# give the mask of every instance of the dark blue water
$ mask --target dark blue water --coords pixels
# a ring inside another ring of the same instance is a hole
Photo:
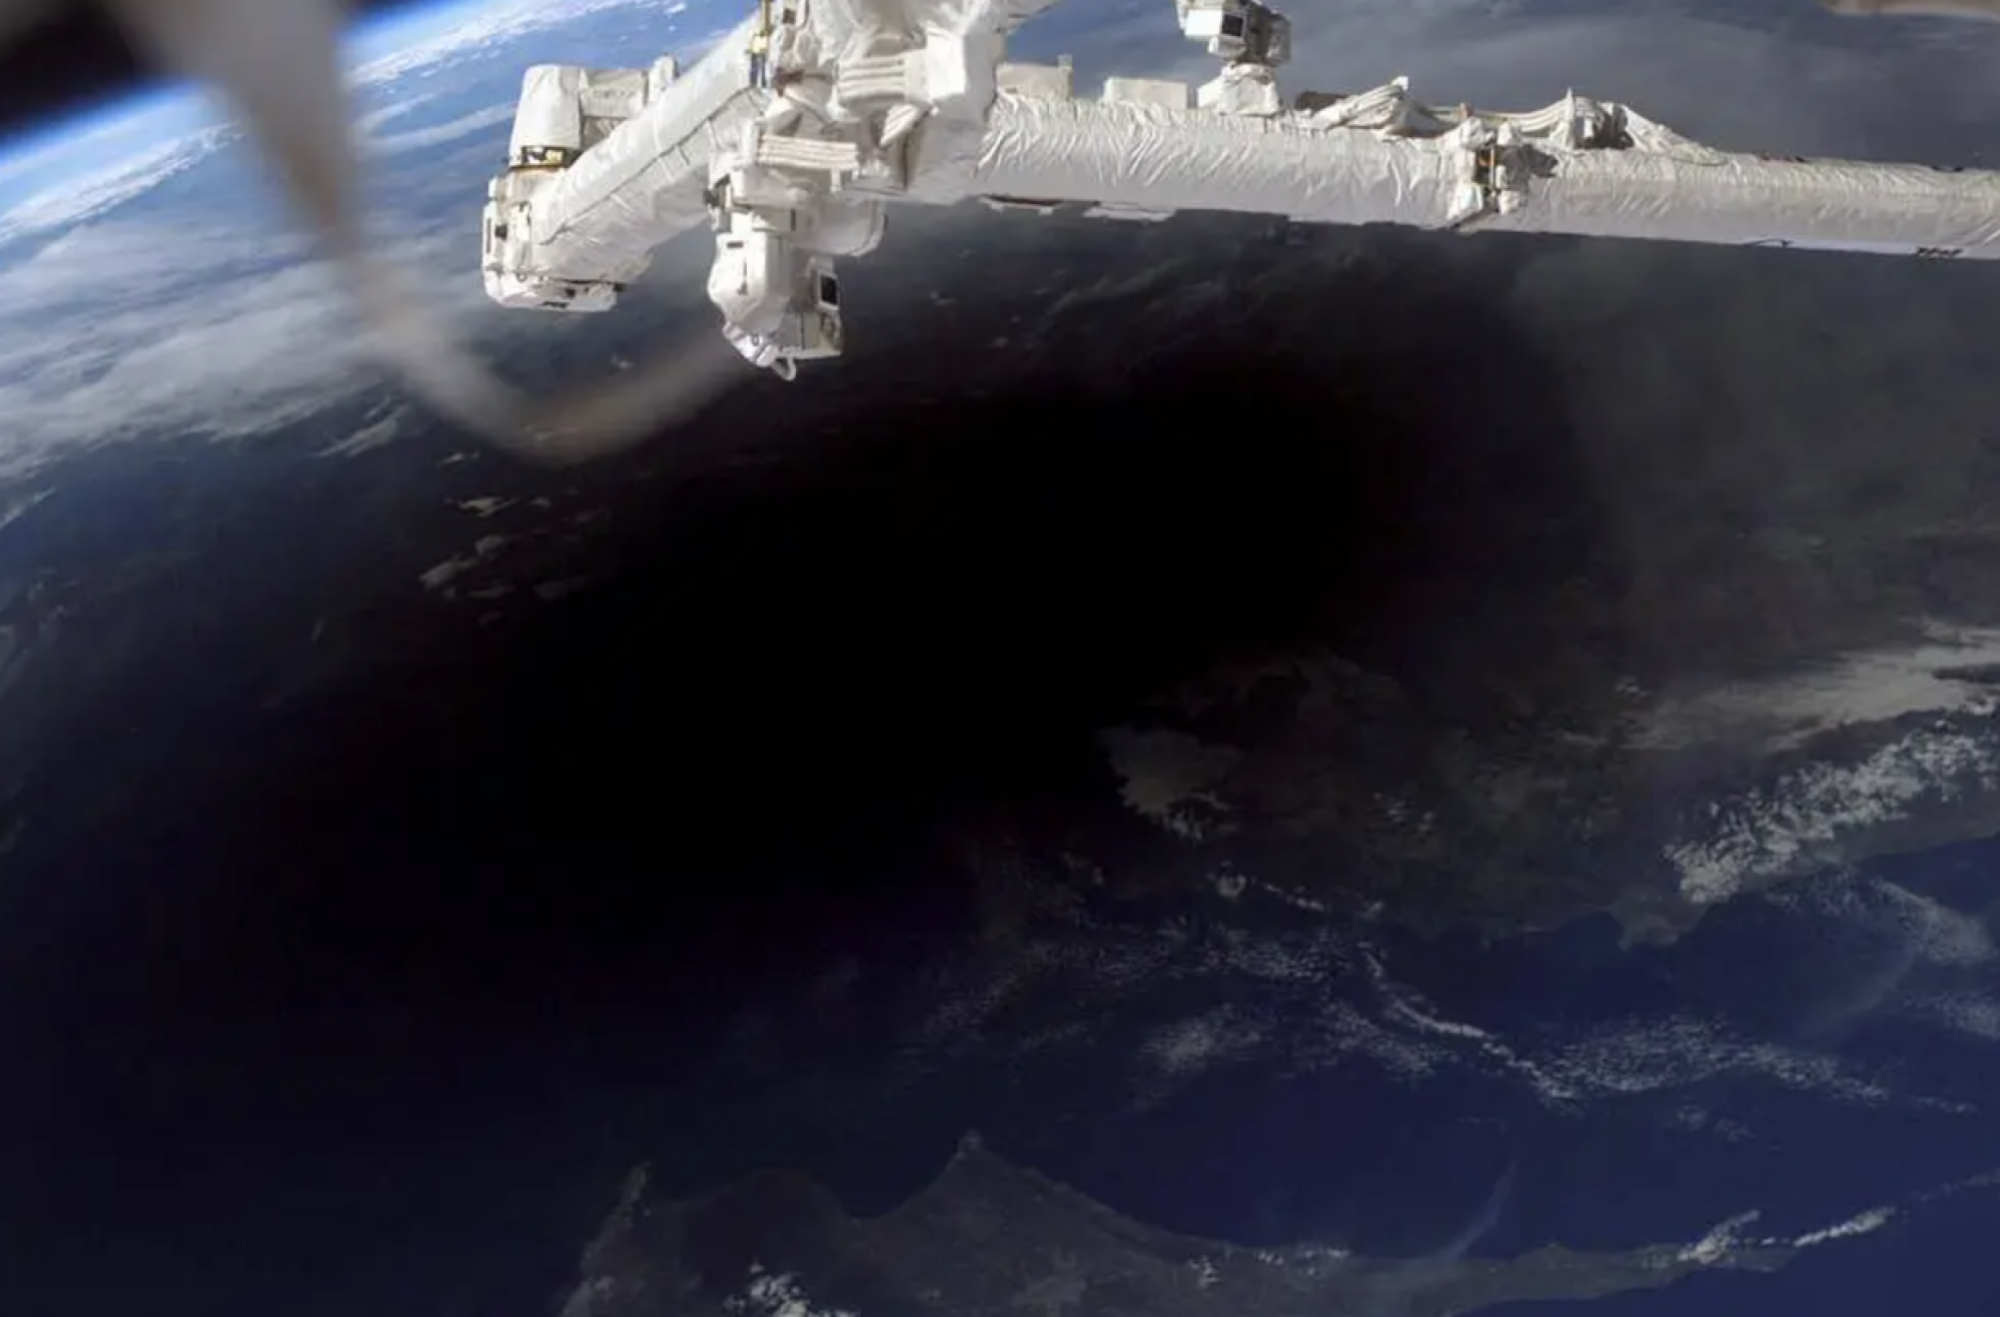
[[[1249,1241],[1335,1240],[1374,1252],[1422,1255],[1463,1232],[1511,1164],[1519,1171],[1476,1250],[1506,1255],[1551,1240],[1601,1250],[1686,1240],[1753,1206],[1779,1236],[1821,1227],[2000,1164],[2000,1048],[1910,1017],[1908,1001],[1935,992],[2000,994],[1995,966],[1929,964],[1881,929],[1746,900],[1664,950],[1622,950],[1602,923],[1495,946],[1367,932],[1390,980],[1534,1059],[1594,1030],[1692,1015],[1731,1035],[1837,1061],[1890,1096],[1872,1107],[1742,1074],[1562,1107],[1475,1047],[1428,1038],[1451,1062],[1412,1080],[1356,1053],[1300,1065],[1297,1050],[1335,1005],[1395,1029],[1349,930],[1268,924],[1259,937],[1347,946],[1315,980],[1278,987],[1236,970],[1199,975],[1202,939],[1108,995],[1091,961],[1158,941],[1148,925],[1026,936],[1069,945],[1070,962],[990,1018],[986,1042],[912,1044],[912,1028],[948,996],[1014,965],[1010,942],[971,936],[984,914],[957,899],[917,902],[962,855],[964,837],[937,837],[933,757],[886,781],[787,797],[784,824],[746,833],[699,803],[761,796],[770,766],[695,679],[663,693],[652,716],[701,747],[699,763],[593,776],[571,720],[622,729],[646,671],[608,692],[603,665],[439,662],[297,718],[247,715],[286,640],[308,635],[345,545],[315,504],[409,522],[418,496],[397,480],[234,466],[209,475],[166,454],[98,475],[99,497],[51,528],[47,544],[73,565],[115,569],[130,538],[212,551],[162,568],[124,611],[82,606],[63,625],[108,656],[148,635],[147,664],[112,669],[98,689],[80,660],[70,736],[46,746],[15,861],[38,878],[5,891],[0,1110],[10,1174],[0,1186],[0,1309],[28,1311],[69,1295],[85,1311],[336,1314],[398,1301],[414,1313],[543,1311],[631,1161],[651,1154],[670,1186],[697,1189],[764,1163],[822,1170],[857,1209],[887,1207],[925,1182],[965,1130],[1123,1210],[1177,1230]],[[1977,1241],[1994,1205],[1967,1193],[1864,1240],[1820,1247],[1778,1279],[1735,1278],[1617,1302],[1663,1312],[1861,1311],[1879,1294],[1921,1293],[1937,1312],[1993,1312]],[[774,637],[770,667],[745,669],[740,650],[691,672],[730,688],[735,709],[787,699],[779,725],[820,716],[813,784],[838,783],[867,714],[814,712]],[[1225,1006],[1258,1020],[1259,1045],[1175,1084],[1148,1074],[1142,1044],[1165,1026]],[[1997,850],[1989,843],[1879,867],[1872,875],[1982,920]],[[586,655],[625,652],[634,615],[685,617],[704,600],[648,588],[645,609],[599,615]],[[952,771],[988,790],[998,716]],[[1039,759],[1054,793],[1098,787],[1083,769]],[[1677,1119],[1691,1105],[1743,1124],[1741,1142]],[[903,745],[942,755],[960,738],[955,723]],[[828,687],[890,694],[857,663]],[[1060,1025],[1075,1035],[1025,1054],[1019,1038]],[[226,596],[260,626],[225,625],[211,605]],[[269,508],[269,515],[232,524],[217,505]],[[1917,1105],[1918,1096],[1980,1106],[1961,1114]],[[1101,839],[1116,805],[1077,824]],[[710,1063],[731,1040],[746,1061]]]
[[[882,1145],[850,1125],[842,1153],[813,1154],[856,1206],[886,1205],[909,1190],[960,1128],[979,1127],[993,1145],[1131,1213],[1177,1230],[1250,1242],[1335,1241],[1370,1252],[1411,1255],[1435,1250],[1467,1228],[1512,1162],[1520,1171],[1473,1251],[1507,1256],[1552,1241],[1605,1251],[1690,1242],[1724,1219],[1757,1208],[1749,1238],[1793,1238],[1878,1206],[1897,1206],[1900,1219],[1875,1235],[1816,1246],[1781,1277],[1730,1276],[1612,1302],[1611,1312],[1866,1312],[1922,1300],[1940,1312],[1991,1312],[2000,1277],[1968,1243],[2000,1221],[2000,1201],[1989,1189],[1922,1201],[1957,1180],[2000,1164],[2000,1116],[1978,1100],[2000,1089],[2000,1049],[1912,1014],[1905,1003],[1944,987],[1963,995],[2000,989],[1994,964],[1929,965],[1897,928],[1746,899],[1669,948],[1625,949],[1601,922],[1501,945],[1373,934],[1393,979],[1421,991],[1437,1018],[1478,1025],[1527,1059],[1560,1054],[1563,1040],[1648,1020],[1702,1019],[1717,1045],[1764,1046],[1791,1068],[1790,1083],[1756,1065],[1572,1105],[1552,1103],[1518,1072],[1477,1060],[1414,1082],[1357,1057],[1308,1073],[1284,1062],[1282,1032],[1256,1058],[1222,1064],[1137,1107],[1133,1039],[1151,1026],[1253,988],[1238,979],[1165,988],[1141,1009],[1078,998],[1072,1009],[1098,1016],[1096,1041],[1022,1060],[961,1059],[889,1106],[908,1157],[882,1156]],[[1976,917],[1979,885],[1997,858],[1988,842],[1825,881],[1869,889],[1880,880]],[[1376,998],[1363,972],[1329,973],[1324,996],[1365,1006]],[[1853,998],[1852,980],[1868,984],[1870,1009],[1825,1028],[1825,1000]],[[1816,1078],[1879,1086],[1879,1097],[1846,1099]],[[1879,965],[1898,946],[1907,965],[1885,993]]]
[[[477,796],[363,790],[368,772],[324,726],[297,744],[332,759],[290,776],[313,800],[264,795],[254,820],[228,812],[239,796],[173,795],[108,831],[93,823],[89,745],[115,746],[115,714],[211,738],[167,754],[220,773],[229,699],[194,678],[228,679],[246,644],[196,630],[104,713],[98,741],[76,745],[75,798],[36,798],[45,815],[16,853],[42,873],[76,877],[10,899],[4,1119],[12,1190],[0,1197],[12,1258],[0,1284],[8,1309],[81,1294],[91,1310],[347,1312],[398,1298],[413,1312],[516,1313],[546,1310],[630,1162],[651,1154],[670,1186],[692,1190],[767,1163],[820,1169],[858,1211],[888,1207],[932,1176],[963,1131],[1143,1219],[1190,1233],[1257,1242],[1327,1239],[1382,1254],[1423,1255],[1464,1231],[1512,1164],[1518,1173],[1474,1251],[1505,1256],[1552,1240],[1606,1251],[1683,1240],[1753,1206],[1776,1236],[1819,1228],[2000,1164],[2000,1118],[1917,1106],[1916,1096],[1975,1102],[2000,1088],[2000,1054],[1990,1042],[1910,1020],[1899,1003],[1933,989],[2000,991],[1994,966],[1899,965],[1894,937],[1749,901],[1725,910],[1673,948],[1623,951],[1602,923],[1497,946],[1368,932],[1390,980],[1422,993],[1435,1017],[1477,1025],[1528,1058],[1596,1029],[1688,1014],[1807,1055],[1831,1055],[1890,1094],[1872,1107],[1742,1074],[1560,1108],[1519,1073],[1461,1047],[1458,1062],[1412,1080],[1357,1054],[1301,1067],[1291,1048],[1332,1004],[1392,1025],[1360,956],[1328,961],[1323,979],[1278,990],[1239,973],[1183,974],[1200,944],[1151,979],[1106,996],[1084,956],[994,1018],[988,1043],[909,1056],[911,1029],[952,985],[934,974],[1014,953],[973,942],[966,908],[909,902],[931,864],[911,817],[796,816],[796,835],[747,839],[719,827],[677,837],[678,851],[617,852],[647,834],[644,782],[611,806],[641,821],[613,841],[466,826],[535,807],[541,783],[464,782]],[[1819,1247],[1779,1278],[1732,1277],[1611,1301],[1613,1313],[1882,1312],[1992,1313],[1983,1249],[1999,1219],[1992,1198],[1970,1194],[1921,1208],[1878,1236]],[[1261,1020],[1261,1045],[1174,1085],[1147,1079],[1140,1044],[1162,1026],[1221,1006]],[[1991,843],[1882,867],[1876,876],[1975,916],[1997,852]],[[862,871],[905,894],[893,910],[851,904],[852,883],[815,907],[806,883],[773,888],[771,874]],[[491,879],[530,858],[596,877],[516,892]],[[399,786],[435,781],[419,737],[400,746]],[[1675,1119],[1691,1103],[1748,1128],[1741,1142]],[[145,471],[130,506],[158,510],[177,473]],[[1072,1042],[1022,1054],[1017,1038],[1060,1023],[1080,1027]],[[1155,937],[1143,927],[1064,935],[1113,950]],[[72,923],[60,960],[40,955],[30,928]],[[732,888],[794,893],[782,907],[730,902]],[[1858,1000],[1876,1004],[1829,1027],[1827,1003]],[[1352,943],[1353,932],[1305,928],[1286,937]],[[709,1059],[731,1041],[750,1061],[718,1068]]]

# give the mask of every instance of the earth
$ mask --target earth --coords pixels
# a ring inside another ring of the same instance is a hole
[[[1997,1287],[1979,1258],[2000,1221],[2000,964],[1993,945],[2000,824],[1999,270],[1941,262],[1296,226],[1209,215],[1144,226],[984,212],[897,213],[883,249],[844,270],[850,353],[785,385],[742,367],[714,332],[700,235],[674,243],[616,313],[592,320],[508,314],[482,301],[477,214],[529,62],[629,65],[702,48],[739,16],[712,4],[499,1],[404,12],[356,32],[352,52],[375,224],[497,365],[531,388],[611,374],[672,341],[714,367],[697,414],[631,452],[559,472],[522,465],[440,424],[360,352],[349,310],[235,131],[181,91],[120,103],[0,145],[0,1308],[25,1312],[516,1314],[1456,1313],[1585,1301],[1604,1314],[1992,1312]],[[1532,107],[1575,85],[1722,147],[1992,166],[2000,35],[1954,23],[1838,21],[1803,1],[1307,0],[1287,87],[1358,90],[1406,73],[1429,99]],[[1158,0],[1057,8],[1019,34],[1017,57],[1075,56],[1078,78],[1203,70]]]

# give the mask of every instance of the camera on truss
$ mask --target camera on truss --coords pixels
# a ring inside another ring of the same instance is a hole
[[[1208,52],[1231,62],[1272,66],[1282,65],[1290,56],[1290,22],[1285,16],[1254,0],[1176,0],[1180,25],[1187,38],[1206,41]]]

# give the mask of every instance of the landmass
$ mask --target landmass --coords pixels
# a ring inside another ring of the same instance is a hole
[[[1689,1245],[1651,1244],[1619,1252],[1579,1252],[1552,1244],[1511,1259],[1465,1257],[1460,1246],[1479,1226],[1428,1258],[1364,1258],[1318,1243],[1256,1249],[1157,1230],[1036,1172],[1014,1166],[969,1137],[931,1184],[883,1216],[856,1217],[824,1186],[796,1172],[759,1172],[697,1199],[656,1201],[640,1171],[584,1256],[581,1279],[562,1308],[562,1317],[892,1317],[1066,1317],[1070,1314],[1147,1314],[1151,1317],[1316,1317],[1331,1311],[1380,1317],[1448,1317],[1517,1301],[1590,1298],[1662,1287],[1706,1270],[1769,1272],[1786,1265],[1800,1244],[1736,1242],[1737,1219]]]
[[[1789,681],[1723,683],[1692,694],[1603,681],[1562,692],[1466,687],[1515,712],[1511,721],[1453,714],[1424,696],[1424,672],[1372,670],[1329,650],[1306,650],[1222,669],[1168,693],[1145,720],[1104,730],[1098,741],[1128,807],[1178,842],[1201,873],[1229,869],[1265,878],[1267,890],[1323,906],[1371,907],[1420,930],[1474,927],[1496,937],[1538,930],[1600,912],[1616,918],[1629,942],[1672,941],[1718,904],[1816,871],[2000,832],[2000,728],[1987,665],[1959,658],[1987,652],[1983,635],[1851,657],[1813,666]],[[1167,871],[1154,864],[1127,887],[1162,881]]]

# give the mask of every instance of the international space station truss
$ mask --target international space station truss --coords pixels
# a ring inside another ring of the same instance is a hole
[[[765,0],[688,69],[668,56],[639,71],[540,65],[526,71],[506,170],[491,182],[484,217],[482,271],[487,294],[506,307],[607,310],[664,241],[705,223],[716,245],[706,292],[722,314],[723,333],[748,361],[792,379],[799,361],[839,355],[843,341],[837,261],[876,249],[891,205],[981,203],[1044,213],[1069,204],[1105,221],[1155,221],[1183,210],[1251,212],[1308,223],[1385,223],[1468,231],[1529,231],[1707,243],[1824,248],[1938,258],[2000,257],[2000,173],[1724,152],[1688,139],[1627,106],[1571,93],[1538,112],[1499,113],[1419,102],[1403,78],[1357,94],[1281,94],[1277,73],[1291,51],[1290,22],[1258,0],[1176,0],[1180,29],[1218,59],[1216,76],[1203,84],[1111,76],[1096,95],[1078,95],[1070,65],[1009,62],[1007,35],[1053,0]]]

